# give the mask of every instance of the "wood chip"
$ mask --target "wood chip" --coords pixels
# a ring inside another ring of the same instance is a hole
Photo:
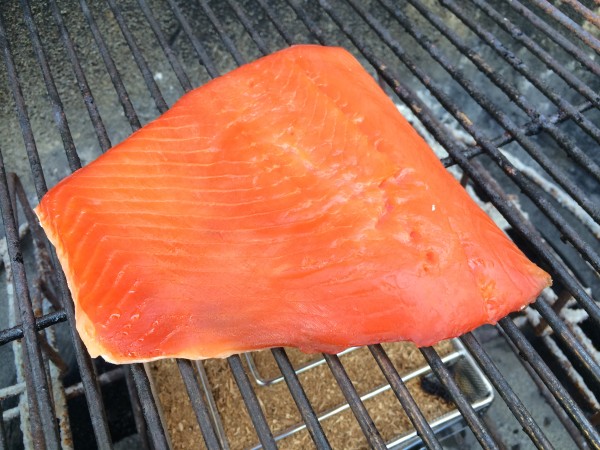
[[[174,449],[205,448],[199,428],[176,363],[172,360],[156,361],[150,364]],[[204,364],[229,443],[232,450],[250,447],[258,443],[258,438],[226,360],[207,360]],[[273,434],[277,435],[288,428],[303,421],[284,381],[267,387],[259,386],[249,375]],[[392,390],[387,391],[364,402],[383,438],[388,441],[412,430],[412,426]],[[345,403],[345,399],[327,366],[323,364],[298,376],[314,409],[320,413]],[[361,348],[340,357],[358,392],[362,395],[387,382],[367,348]],[[328,439],[334,448],[368,448],[367,443],[358,423],[349,409],[321,422]],[[409,343],[383,344],[386,351],[399,373],[404,374],[424,365],[423,357],[417,348]],[[419,381],[415,379],[406,384],[425,415],[430,421],[453,409],[452,405],[439,397],[425,392],[421,387]],[[278,367],[270,351],[254,352],[254,360],[260,374],[265,378],[281,376]],[[304,430],[277,442],[282,449],[315,448],[308,431]],[[305,354],[295,349],[285,349],[294,367],[317,359],[321,355]],[[442,342],[435,347],[442,356],[453,350],[450,342]]]

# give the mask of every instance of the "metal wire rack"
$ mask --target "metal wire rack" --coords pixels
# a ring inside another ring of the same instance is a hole
[[[56,257],[33,218],[29,203],[43,197],[49,185],[90,159],[78,144],[80,132],[94,133],[99,153],[165,110],[175,97],[235,66],[289,44],[308,42],[344,46],[361,59],[395,99],[410,110],[423,130],[445,150],[444,166],[457,168],[467,182],[505,218],[516,241],[554,276],[553,296],[542,297],[525,313],[541,335],[550,336],[569,367],[586,385],[589,399],[600,393],[600,370],[596,345],[578,321],[570,321],[563,311],[574,304],[592,328],[600,325],[600,309],[595,299],[600,263],[600,64],[600,21],[597,2],[532,0],[501,3],[482,0],[329,1],[193,1],[107,0],[101,3],[21,0],[4,4],[0,13],[0,45],[4,65],[1,81],[21,136],[5,165],[7,147],[0,154],[0,199],[5,237],[4,264],[16,309],[14,323],[0,331],[0,346],[12,343],[20,365],[20,382],[0,391],[0,400],[20,394],[20,405],[2,413],[0,424],[18,414],[28,423],[27,446],[52,449],[70,445],[68,430],[56,418],[66,414],[66,399],[84,393],[98,449],[114,446],[101,387],[123,377],[127,382],[137,430],[146,448],[169,448],[169,441],[151,383],[143,364],[114,367],[100,375],[75,331],[73,302]],[[517,317],[501,319],[497,328],[520,359],[579,448],[600,448],[593,401],[581,401],[526,334]],[[470,333],[459,338],[536,447],[554,447],[476,336]],[[434,348],[420,349],[483,449],[503,448],[502,440],[475,411]],[[376,344],[369,349],[426,448],[440,449],[442,445],[383,348]],[[213,410],[194,365],[188,360],[177,361],[207,448],[224,448],[227,444],[217,428]],[[284,348],[271,351],[316,447],[331,447]],[[370,447],[387,448],[338,356],[323,355]],[[263,449],[278,448],[240,357],[231,356],[228,362]],[[56,373],[62,367],[51,330],[60,322],[68,322],[81,382],[65,389]],[[39,111],[46,127],[54,127],[64,150],[63,165],[53,173],[39,144]],[[30,103],[21,73],[33,71],[45,90],[45,104]],[[36,249],[36,276],[24,260],[20,234],[31,233]],[[130,130],[114,125],[119,108],[102,109],[104,96],[115,96]],[[94,88],[88,74],[109,76],[113,92]],[[27,157],[30,173],[13,175],[14,154]],[[83,123],[70,112],[73,91],[79,91],[79,112],[90,116]],[[131,90],[132,80],[124,76],[123,65],[133,65],[138,88]],[[32,54],[39,67],[23,68],[23,53]],[[157,59],[165,60],[170,73],[156,76]],[[55,74],[67,72],[70,84],[56,83]],[[0,449],[8,448],[4,426],[0,426]],[[143,103],[153,103],[152,114],[139,115]],[[160,80],[168,76],[174,89]],[[120,48],[113,40],[117,29]],[[88,124],[76,130],[71,124]]]

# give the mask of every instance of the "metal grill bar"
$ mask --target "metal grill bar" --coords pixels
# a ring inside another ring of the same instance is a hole
[[[235,3],[230,0],[227,0],[231,5],[237,17],[238,17],[251,38],[256,45],[262,55],[267,55],[269,52],[269,50],[264,42],[256,30],[255,30],[246,14],[243,9],[240,5],[234,5]]]
[[[42,359],[42,354],[35,328],[35,318],[27,286],[27,281],[22,253],[20,249],[18,229],[15,223],[15,212],[11,203],[3,160],[0,152],[0,205],[6,236],[7,248],[12,266],[6,269],[11,271],[16,295],[23,324],[22,326],[25,339],[24,363],[28,397],[30,407],[32,436],[34,444],[40,448],[57,449],[61,446],[54,416],[53,403]]]
[[[256,44],[262,54],[267,54],[269,51],[264,41],[252,25],[248,17],[241,6],[235,1],[227,0],[227,4],[231,7],[242,24],[247,31],[250,35],[252,39]]]
[[[574,0],[563,0],[564,3],[566,3],[587,20],[595,25],[595,26],[600,28],[600,17],[594,13],[584,5],[579,2],[580,1]]]
[[[67,317],[65,311],[57,311],[35,318],[35,329],[39,331],[52,325],[66,321]],[[24,336],[23,329],[23,325],[18,325],[13,327],[6,329],[0,331],[0,346],[17,339],[22,339]]]
[[[21,206],[21,210],[27,222],[35,250],[36,264],[40,276],[39,283],[39,289],[56,310],[60,310],[62,306],[60,301],[54,292],[56,289],[56,278],[52,272],[46,261],[42,261],[42,254],[48,251],[46,236],[41,226],[38,222],[35,214],[29,203],[25,190],[18,176],[14,173],[9,173],[7,176],[9,191],[13,195],[12,202],[14,211],[17,211],[17,199]]]
[[[225,31],[221,23],[210,7],[206,0],[199,0],[201,7],[217,32],[222,41],[225,45],[227,49],[235,60],[236,64],[241,65],[245,63],[246,61]]]
[[[386,449],[386,445],[362,401],[339,358],[337,355],[333,355],[323,354],[325,359],[340,388],[359,424],[371,448],[378,449]]]
[[[46,444],[50,448],[55,448],[57,444],[55,440],[58,435],[57,425],[61,426],[62,439],[67,438],[68,430],[63,429],[64,421],[54,422],[55,412],[61,411],[63,403],[54,404],[56,390],[52,389],[51,382],[55,373],[64,369],[64,363],[47,341],[45,334],[39,337],[34,334],[36,341],[31,344],[13,346],[13,352],[17,352],[15,359],[18,380],[24,379],[24,383],[29,409],[26,414],[27,423],[23,428],[28,445]],[[17,207],[17,198],[21,203],[23,212],[27,221],[33,220],[34,213],[28,207],[27,200],[21,184],[14,174],[7,175],[3,172],[7,188],[8,204],[12,209],[10,214],[12,222],[5,225],[6,243],[8,254],[3,256],[4,267],[7,273],[6,281],[14,286],[18,298],[17,302],[22,318],[25,308],[31,311],[31,318],[35,322],[35,313],[41,302],[40,286],[36,285],[40,278],[33,280],[32,295],[29,295],[24,267],[24,261],[20,249],[19,235],[17,232],[16,241],[12,242],[9,230],[19,230]],[[38,258],[44,246],[40,239],[40,228],[34,224],[29,226],[33,241],[37,268],[42,276],[47,271]],[[16,276],[13,270],[15,262],[20,263],[23,273]],[[17,258],[11,261],[12,246],[16,246]],[[27,322],[22,325],[26,339],[31,336],[27,331]],[[39,386],[39,366],[43,377],[43,384]],[[8,308],[13,306],[14,294],[8,294],[13,299],[8,302]],[[37,350],[39,354],[32,354],[31,348]],[[23,299],[19,293],[26,293],[27,297]],[[48,403],[40,408],[39,402]],[[0,165],[4,167],[0,154]],[[53,362],[53,367],[49,367],[49,361]],[[52,403],[47,402],[47,398],[51,399]],[[28,303],[24,307],[23,302]],[[62,398],[64,401],[64,390]],[[52,414],[49,418],[48,413]]]
[[[237,354],[226,359],[228,362],[245,404],[260,441],[265,450],[276,450],[277,446],[259,403],[255,393],[242,365],[240,357]]]
[[[168,0],[170,6],[174,14],[192,45],[201,63],[205,68],[210,77],[214,78],[220,75],[213,62],[202,44],[193,32],[185,16],[177,5],[174,0]]]
[[[130,50],[141,73],[145,83],[156,105],[158,110],[162,114],[169,108],[163,97],[143,55],[136,41],[128,27],[115,0],[107,0],[110,8],[120,28],[122,34],[125,39]]]
[[[530,121],[519,128],[528,136],[532,136],[538,134],[543,130],[538,121]],[[496,147],[502,147],[514,141],[514,138],[506,133],[503,134],[491,140],[492,145]],[[559,110],[559,112],[551,116],[547,120],[547,122],[552,125],[558,125],[571,118],[564,112]],[[469,145],[462,153],[469,159],[484,153],[484,151],[480,146],[476,145]],[[586,101],[577,106],[577,111],[581,113],[587,112],[595,106],[590,101]],[[441,162],[446,167],[450,167],[457,163],[453,159],[450,155],[449,157],[442,158]]]
[[[152,439],[154,450],[169,450],[169,445],[160,416],[146,371],[142,364],[130,364],[130,368],[136,387],[142,407],[148,431]]]
[[[600,76],[600,66],[589,58],[585,53],[562,34],[554,27],[550,25],[516,0],[509,2],[509,5],[520,15],[524,17],[536,27],[549,37],[551,41],[561,46],[568,54],[573,56],[578,61],[597,76]]]
[[[136,387],[131,368],[127,366],[125,366],[122,371],[124,375],[131,404],[136,428],[142,449],[147,450],[151,449],[148,437],[148,431],[146,425],[139,396]]]
[[[390,359],[381,345],[369,345],[369,349],[401,404],[408,417],[426,446],[431,449],[441,450],[442,447],[426,419],[416,403]]]
[[[26,151],[33,176],[38,199],[41,199],[47,190],[47,186],[30,122],[28,113],[20,83],[6,34],[1,13],[0,16],[0,45],[2,49],[4,61],[11,93],[15,103],[16,111],[24,142]]]
[[[490,433],[479,418],[462,392],[456,384],[452,376],[435,350],[430,347],[425,347],[420,349],[430,367],[449,393],[481,445],[485,449],[499,449],[499,447],[490,434]]]
[[[68,318],[70,331],[75,352],[76,359],[85,393],[92,423],[97,442],[98,447],[103,450],[107,450],[112,449],[112,443],[99,383],[93,362],[83,344],[75,328],[75,315],[73,302],[67,284],[66,279],[58,263],[58,259],[54,250],[51,254],[53,266],[58,274],[58,284],[63,305]]]
[[[548,387],[547,387],[528,362],[522,358],[518,358],[518,360],[521,365],[527,372],[536,385],[542,395],[557,416],[559,420],[576,444],[581,449],[589,449],[590,447],[580,433],[578,429],[571,420],[554,396]],[[515,354],[519,353],[518,349],[499,326],[498,330]]]
[[[538,375],[550,389],[554,396],[574,422],[583,434],[587,441],[595,448],[600,448],[600,436],[597,431],[590,423],[585,415],[564,388],[542,359],[524,337],[520,331],[510,319],[504,318],[499,321],[499,325],[531,365]]]
[[[531,0],[532,2],[575,35],[589,47],[594,49],[600,55],[600,40],[584,29],[546,0]]]
[[[208,408],[200,391],[198,382],[195,375],[191,362],[187,360],[178,359],[177,362],[181,375],[183,379],[198,422],[200,426],[205,443],[208,449],[219,449],[220,445],[209,414]]]
[[[331,447],[323,431],[316,414],[309,401],[299,381],[295,371],[284,349],[282,348],[274,348],[272,353],[281,372],[290,390],[292,396],[311,436],[317,447],[317,448],[327,450]]]
[[[516,26],[507,18],[498,13],[495,9],[485,2],[481,0],[471,0],[492,19],[496,24],[509,33],[511,37],[522,44],[537,57],[549,67],[568,84],[591,102],[593,102],[596,107],[600,107],[600,96],[573,73],[569,71],[562,65],[558,61],[518,27]],[[477,32],[465,22],[473,31]]]
[[[2,404],[0,401],[0,450],[8,450],[4,425]]]
[[[192,87],[191,83],[180,62],[174,51],[173,51],[168,43],[168,41],[161,30],[150,8],[147,4],[145,0],[138,0],[138,3],[161,47],[185,92],[191,91]]]
[[[542,300],[541,300],[532,305],[542,316],[546,320],[552,322],[553,326],[551,325],[556,336],[563,342],[565,346],[578,360],[588,371],[588,374],[592,376],[598,384],[598,375],[599,371],[597,362],[586,350],[582,348],[582,344],[575,338],[563,321],[561,321],[554,310]],[[506,195],[494,179],[479,165],[477,165],[484,181],[490,190],[493,190],[498,196],[506,197]],[[525,219],[520,214],[522,223],[526,223]]]
[[[101,386],[107,385],[124,378],[125,374],[124,368],[119,367],[106,372],[105,372],[97,376],[98,381]],[[67,398],[72,398],[84,394],[84,388],[81,382],[80,382],[66,388],[65,391]]]
[[[221,450],[229,450],[229,444],[223,426],[222,420],[218,411],[214,397],[212,393],[208,377],[204,367],[204,363],[201,359],[194,362],[199,379],[201,385],[205,395],[208,406],[209,404],[211,416],[215,431],[219,440]]]
[[[524,431],[528,434],[535,446],[540,449],[552,449],[552,445],[534,420],[529,412],[504,378],[493,361],[488,355],[472,333],[467,333],[460,338],[465,345],[484,371],[511,411],[523,427]]]
[[[38,61],[51,104],[53,112],[53,118],[61,136],[69,165],[72,171],[76,170],[82,166],[74,144],[62,103],[55,85],[53,77],[34,21],[32,15],[28,0],[20,0],[21,6],[23,10],[25,23],[30,34],[31,43]]]
[[[61,13],[55,0],[50,0],[50,5],[53,17],[59,29],[62,42],[76,77],[83,100],[86,107],[99,141],[100,147],[103,152],[107,150],[112,146],[100,114],[95,103],[89,86],[75,50],[75,47],[63,20]]]
[[[581,150],[572,139],[550,122],[524,98],[524,96],[497,72],[484,62],[482,55],[471,48],[437,16],[429,11],[421,1],[409,0],[411,4],[439,30],[451,43],[471,60],[475,66],[500,88],[516,104],[543,130],[547,131],[574,160],[578,162],[580,166],[592,174],[596,179],[600,181],[600,168],[591,157]],[[499,53],[512,66],[521,73],[560,108],[565,111],[595,138],[600,141],[600,130],[571,104],[564,101],[544,83],[539,81],[514,54],[504,47],[497,38],[472,21],[464,12],[457,8],[456,15]],[[389,1],[382,1],[389,8],[398,13],[398,8],[390,6]],[[445,2],[456,8],[456,3],[451,1]]]
[[[126,117],[131,125],[133,132],[142,127],[135,112],[126,89],[122,81],[113,59],[109,52],[103,37],[99,30],[88,6],[86,0],[80,0],[80,7],[89,26],[102,58],[115,88]]]
[[[495,37],[476,23],[452,0],[442,0],[443,4],[458,17],[485,42],[491,47],[509,64],[520,73],[561,110],[565,112],[590,136],[600,143],[600,129],[559,94],[552,89],[538,76],[531,71],[523,61],[510,51]],[[536,119],[542,128],[549,132],[552,136],[573,159],[579,162],[581,166],[589,171],[598,179],[600,170],[597,164],[577,147],[573,141],[562,132],[552,125],[547,124],[546,119],[537,112],[532,118]],[[597,94],[590,99],[598,103]],[[480,0],[474,0],[481,4]],[[519,98],[517,94],[515,101]]]
[[[280,35],[281,35],[288,45],[293,45],[294,41],[293,37],[277,18],[273,10],[267,1],[263,0],[257,0],[258,3],[265,12],[272,23]]]
[[[327,45],[326,40],[323,35],[323,32],[312,19],[301,5],[299,0],[286,0],[288,4],[293,10],[296,15],[306,27],[310,34],[314,39],[317,42],[322,45]]]
[[[574,336],[566,324],[558,315],[551,306],[541,299],[533,306],[548,323],[552,329],[556,337],[558,337],[565,346],[577,359],[587,371],[588,375],[592,377],[596,383],[600,386],[600,367],[598,363],[583,346],[579,340]]]

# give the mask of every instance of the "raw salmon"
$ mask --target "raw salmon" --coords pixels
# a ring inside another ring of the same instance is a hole
[[[169,111],[51,189],[35,210],[57,252],[75,302],[77,328],[90,353],[117,364],[169,357],[206,358],[277,346],[292,346],[308,351],[336,352],[348,347],[406,339],[423,347],[466,332],[526,306],[551,282],[550,277],[527,259],[467,195],[362,66],[344,49],[305,45],[292,47],[250,63],[185,95]]]

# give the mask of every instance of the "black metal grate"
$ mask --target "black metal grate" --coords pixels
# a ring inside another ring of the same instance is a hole
[[[56,293],[55,310],[36,316],[19,237],[17,203],[28,218],[26,193],[39,199],[60,176],[51,173],[38,149],[32,115],[48,109],[63,146],[66,166],[72,171],[81,167],[81,150],[73,133],[62,100],[67,89],[79,89],[100,152],[129,133],[114,125],[115,108],[101,112],[85,71],[102,72],[110,78],[115,93],[131,132],[151,118],[138,115],[139,104],[152,101],[158,114],[166,111],[174,98],[230,68],[289,44],[305,42],[344,46],[361,58],[449,155],[442,160],[446,167],[457,166],[467,181],[504,216],[522,247],[552,274],[558,299],[554,305],[541,297],[532,307],[539,315],[541,329],[547,325],[571,364],[582,374],[593,392],[600,392],[600,368],[594,347],[560,313],[571,296],[584,311],[592,328],[600,325],[600,308],[587,288],[598,289],[600,222],[600,77],[600,21],[597,2],[565,0],[561,3],[542,0],[494,2],[482,0],[330,1],[168,1],[168,6],[159,2],[107,0],[106,4],[52,0],[31,6],[29,0],[20,0],[19,5],[7,1],[0,12],[0,45],[4,60],[5,91],[10,94],[22,136],[17,154],[27,156],[31,170],[23,191],[11,171],[13,160],[0,163],[0,203],[15,294],[20,310],[20,324],[0,331],[0,346],[23,338],[25,380],[34,448],[60,448],[61,438],[44,361],[53,356],[39,331],[65,321],[69,322],[81,383],[70,392],[84,392],[98,448],[113,446],[100,384],[123,376],[128,381],[138,433],[155,448],[168,448],[168,440],[144,365],[136,364],[98,375],[75,330],[73,305],[55,254],[50,250],[52,288],[40,288],[47,299]],[[583,407],[530,340],[512,318],[504,318],[497,327],[517,353],[579,448],[600,448],[600,435],[590,419],[596,412]],[[537,448],[553,446],[478,339],[471,332],[460,338]],[[502,440],[475,411],[435,350],[424,347],[421,352],[458,408],[483,448],[502,448]],[[376,344],[369,349],[426,447],[442,447],[383,348]],[[328,440],[284,349],[273,349],[273,354],[316,447],[329,448]],[[337,355],[324,357],[371,447],[387,447]],[[239,356],[227,360],[263,448],[278,447]],[[191,363],[180,359],[178,365],[208,449],[223,446]],[[21,52],[33,52],[47,95],[47,104],[28,104],[13,46]],[[167,75],[180,86],[165,94],[165,85],[153,75],[154,57],[166,60],[172,73]],[[128,49],[126,58],[117,55],[105,22],[113,23]],[[118,64],[135,64],[139,78],[133,96]],[[71,86],[57,85],[52,73],[71,70]],[[525,159],[543,175],[540,180],[528,170],[515,163],[514,154]],[[28,31],[26,43],[12,41],[16,21]],[[81,47],[69,26],[90,37],[93,49]],[[59,65],[50,47],[61,47],[64,57]],[[524,215],[513,200],[518,192],[528,215]],[[0,450],[8,444],[0,426]],[[133,14],[143,16],[132,27]],[[41,233],[30,220],[31,233]],[[568,165],[557,163],[559,153]]]

